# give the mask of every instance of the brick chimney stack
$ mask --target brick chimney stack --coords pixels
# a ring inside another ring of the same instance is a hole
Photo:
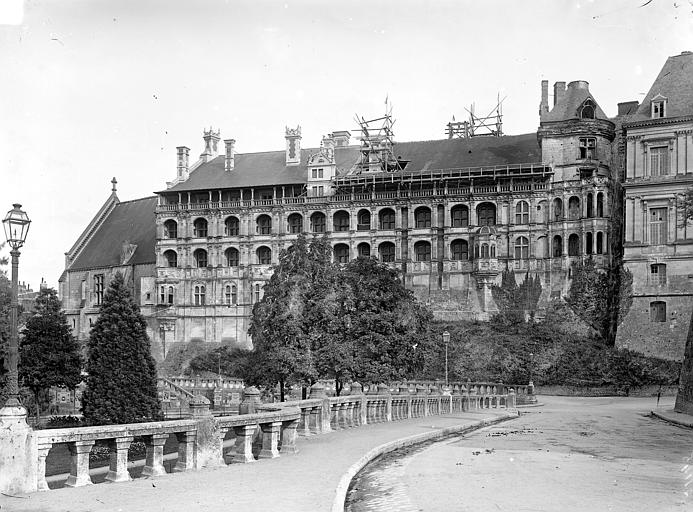
[[[186,181],[188,179],[189,165],[189,153],[190,149],[184,146],[180,146],[176,148],[177,150],[177,178],[182,181]]]
[[[554,101],[553,105],[555,106],[557,104],[562,100],[566,90],[566,82],[555,82],[554,87]]]
[[[286,166],[295,166],[300,165],[301,159],[301,128],[299,124],[295,130],[288,127],[285,128],[286,150]]]
[[[235,147],[235,139],[224,139],[225,149],[225,171],[229,172],[233,170],[235,165],[234,149]]]
[[[541,100],[540,104],[539,113],[540,118],[545,114],[549,112],[548,101],[548,80],[541,80]]]
[[[218,129],[215,133],[212,127],[210,127],[209,131],[205,130],[203,132],[203,138],[205,145],[204,152],[200,156],[204,163],[218,155],[218,143],[220,140],[220,132]]]

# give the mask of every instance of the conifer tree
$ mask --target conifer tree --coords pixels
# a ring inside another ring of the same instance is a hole
[[[38,419],[41,393],[53,386],[62,386],[73,390],[81,380],[81,366],[82,362],[79,345],[73,336],[61,307],[61,303],[55,290],[50,288],[41,290],[35,301],[35,309],[27,321],[20,346],[20,354],[19,375],[23,385],[30,389],[35,396],[36,414]]]
[[[86,387],[82,400],[82,411],[86,420],[92,424],[130,423],[156,420],[160,418],[160,406],[157,393],[157,379],[156,366],[150,350],[150,341],[147,335],[145,322],[125,283],[122,273],[117,273],[105,294],[98,318],[91,331],[88,345],[87,374]]]

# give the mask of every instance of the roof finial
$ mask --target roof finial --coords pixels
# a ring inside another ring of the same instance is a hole
[[[116,193],[115,192],[117,191],[116,187],[117,183],[117,181],[115,177],[113,177],[112,181],[111,179],[112,187],[112,192]]]

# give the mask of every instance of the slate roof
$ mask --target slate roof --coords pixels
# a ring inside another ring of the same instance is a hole
[[[410,171],[502,165],[536,162],[541,162],[541,150],[535,133],[515,136],[491,137],[484,136],[467,139],[450,139],[396,143],[393,149],[394,155],[410,162],[404,171]],[[160,193],[201,190],[300,184],[306,184],[308,175],[306,164],[311,154],[316,153],[318,149],[301,149],[301,164],[296,166],[285,166],[285,151],[239,154],[235,155],[234,171],[224,171],[224,156],[218,156],[191,172],[188,180]],[[359,145],[335,148],[335,155],[338,175],[343,176],[359,161]]]
[[[591,98],[595,105],[595,118],[608,120],[608,118],[589,91],[589,84],[585,81],[574,81],[569,83],[567,88],[561,100],[555,105],[551,111],[541,116],[541,122],[546,122],[561,121],[579,118],[579,108],[587,98]]]
[[[640,121],[651,118],[651,100],[659,94],[667,98],[666,117],[671,118],[693,115],[693,52],[684,52],[679,55],[669,57],[636,113],[629,121]]]
[[[121,248],[125,240],[138,246],[133,255],[128,261],[127,265],[146,264],[155,263],[156,222],[155,215],[155,209],[157,205],[157,196],[119,203],[97,229],[93,236],[67,270],[78,270],[121,265]]]

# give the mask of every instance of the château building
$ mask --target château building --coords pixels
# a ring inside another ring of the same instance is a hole
[[[363,124],[357,141],[349,131],[334,131],[310,148],[304,147],[300,127],[284,131],[284,150],[255,153],[236,153],[234,139],[222,140],[219,131],[204,130],[204,149],[197,162],[190,163],[190,148],[178,146],[175,176],[155,197],[120,203],[115,191],[68,254],[60,286],[66,312],[80,338],[85,339],[106,285],[115,271],[124,271],[143,309],[156,357],[160,359],[177,343],[203,341],[251,345],[247,333],[250,313],[282,250],[291,245],[300,233],[328,237],[338,263],[360,256],[373,256],[400,269],[407,286],[432,307],[436,317],[448,319],[488,318],[497,311],[490,289],[505,269],[515,271],[518,283],[528,274],[539,276],[543,287],[540,308],[567,292],[571,263],[589,255],[603,268],[610,263],[614,184],[619,180],[612,163],[615,127],[592,96],[587,81],[557,82],[553,89],[553,105],[549,105],[548,81],[541,85],[538,132],[520,135],[454,136],[441,140],[394,143],[390,116]]]
[[[685,52],[669,57],[643,101],[621,104],[623,116],[622,134],[625,150],[625,220],[624,263],[633,275],[633,305],[618,331],[617,344],[655,356],[676,359],[682,359],[693,306],[693,224],[684,218],[682,206],[683,193],[693,185],[693,52]]]

